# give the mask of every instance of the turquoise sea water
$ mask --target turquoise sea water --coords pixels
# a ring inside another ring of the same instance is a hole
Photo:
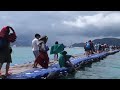
[[[113,55],[108,56],[106,59],[99,61],[101,62],[93,63],[91,68],[87,67],[85,67],[85,71],[78,70],[74,75],[69,78],[74,79],[72,78],[77,79],[120,79],[120,52],[118,53],[117,53]]]
[[[12,59],[12,64],[10,65],[18,64],[22,64],[27,63],[33,61],[34,61],[34,56],[32,50],[32,48],[30,47],[13,47],[12,50],[13,48]],[[69,53],[67,54],[76,55],[77,54],[82,55],[84,53],[84,49],[82,48],[66,48],[65,50]],[[54,56],[55,55],[50,55],[50,51],[49,49],[48,53],[50,60],[52,60]]]
[[[108,57],[103,60],[102,60],[99,62],[93,63],[91,68],[87,67],[86,66],[84,71],[78,70],[75,74],[70,76],[71,77],[67,77],[67,79],[120,79],[120,52],[118,53],[117,53],[113,55],[108,56]],[[34,56],[32,51],[31,48],[32,47],[13,47],[12,59],[13,63],[10,65],[18,64],[22,64],[27,63],[34,60]],[[82,55],[84,54],[84,49],[82,48],[68,48],[64,49],[69,53],[67,54],[77,55],[75,54]],[[50,55],[49,52],[48,52],[50,59],[53,59],[53,55]]]

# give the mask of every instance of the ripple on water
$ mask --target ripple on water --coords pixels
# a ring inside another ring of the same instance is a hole
[[[101,62],[94,63],[92,64],[92,68],[87,67],[86,66],[85,71],[77,71],[74,76],[75,79],[120,79],[120,58],[119,60],[120,56],[120,52],[118,53],[117,53],[113,55],[108,56],[108,57],[103,60],[99,61]]]

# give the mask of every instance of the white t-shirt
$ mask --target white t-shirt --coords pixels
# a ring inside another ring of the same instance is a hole
[[[32,40],[32,51],[36,51],[39,50],[39,45],[38,47],[39,42],[37,38],[36,38]]]

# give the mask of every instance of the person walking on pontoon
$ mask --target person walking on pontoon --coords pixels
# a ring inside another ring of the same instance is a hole
[[[38,47],[39,41],[38,40],[41,36],[39,34],[35,34],[35,37],[32,41],[32,50],[35,57],[35,59],[39,56],[40,52],[39,51],[39,45]],[[34,67],[33,65],[34,69],[37,63],[34,62]]]
[[[44,36],[40,38],[39,41],[39,45],[40,53],[36,59],[35,62],[35,64],[36,62],[35,67],[37,67],[37,63],[38,64],[44,68],[48,68],[49,60],[48,53],[47,52],[49,49],[47,45],[46,45],[48,38],[47,36]]]

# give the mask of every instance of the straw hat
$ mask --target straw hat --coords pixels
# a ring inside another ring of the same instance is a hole
[[[48,38],[47,36],[43,36],[38,40],[42,40],[46,42],[47,42]]]

